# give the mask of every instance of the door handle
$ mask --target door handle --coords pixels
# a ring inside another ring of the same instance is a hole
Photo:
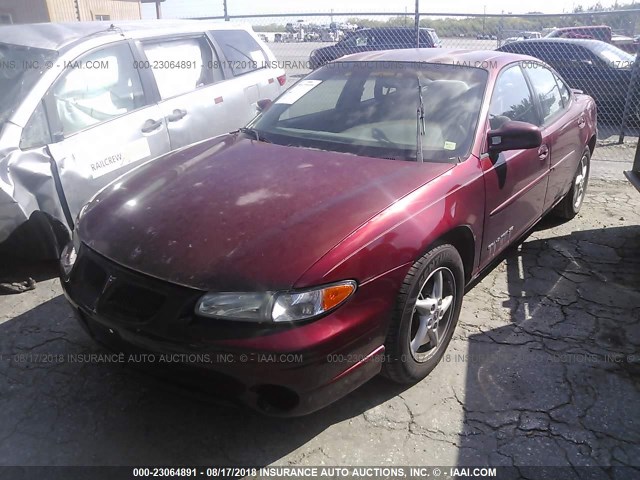
[[[187,111],[182,109],[175,109],[170,115],[166,117],[168,122],[175,122],[180,120],[186,116],[187,115]]]
[[[158,120],[148,119],[144,124],[141,130],[144,133],[149,133],[157,129],[161,126],[163,122],[162,120]]]
[[[549,154],[549,149],[547,145],[543,145],[539,147],[538,153],[539,159],[542,161],[546,160]]]

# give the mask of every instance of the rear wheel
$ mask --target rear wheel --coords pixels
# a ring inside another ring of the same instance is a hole
[[[573,179],[572,185],[568,193],[558,205],[554,211],[557,216],[569,220],[575,217],[578,213],[583,203],[587,188],[590,170],[590,162],[591,152],[587,146],[583,153]]]
[[[429,374],[440,361],[450,341],[456,326],[461,308],[464,289],[464,272],[462,260],[456,249],[451,245],[445,244],[432,249],[414,264],[407,275],[400,291],[396,310],[390,326],[385,346],[387,357],[384,365],[383,374],[392,380],[401,383],[415,383]]]

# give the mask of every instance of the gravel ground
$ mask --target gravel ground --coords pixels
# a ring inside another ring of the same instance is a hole
[[[1,267],[4,280],[23,280],[31,274],[38,282],[35,290],[0,298],[0,465],[138,465],[143,464],[270,465],[479,465],[633,465],[640,468],[640,196],[628,183],[593,179],[582,213],[570,223],[558,224],[546,219],[519,247],[510,249],[503,261],[481,279],[466,295],[458,328],[444,360],[428,378],[411,388],[401,388],[378,377],[328,408],[304,418],[270,419],[242,408],[221,406],[122,364],[66,361],[77,353],[106,353],[83,334],[62,296],[54,265]],[[64,360],[47,363],[35,360],[35,355],[55,355]]]

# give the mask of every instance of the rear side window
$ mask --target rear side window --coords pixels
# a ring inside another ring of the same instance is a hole
[[[210,32],[220,47],[234,75],[240,75],[251,72],[258,69],[265,68],[268,61],[264,52],[257,42],[247,31],[241,30],[221,30]]]
[[[420,31],[420,46],[430,46],[435,45],[436,42],[434,40],[429,31]]]
[[[144,43],[143,48],[149,64],[143,66],[152,69],[162,100],[193,91],[201,87],[221,81],[223,77],[217,58],[205,37],[174,39]]]
[[[505,122],[513,120],[531,123],[535,125],[539,123],[538,118],[531,94],[523,73],[519,66],[513,66],[502,72],[497,80],[492,98],[489,113],[491,130],[499,129]]]

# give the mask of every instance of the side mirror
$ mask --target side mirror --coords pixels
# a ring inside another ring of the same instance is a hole
[[[262,99],[257,101],[257,109],[259,113],[260,113],[264,112],[270,108],[273,103],[272,100],[268,99]]]
[[[536,126],[530,123],[515,121],[508,121],[499,128],[495,130],[489,131],[487,135],[489,154],[492,155],[505,151],[530,149],[539,147],[542,143],[542,135],[540,129]]]

